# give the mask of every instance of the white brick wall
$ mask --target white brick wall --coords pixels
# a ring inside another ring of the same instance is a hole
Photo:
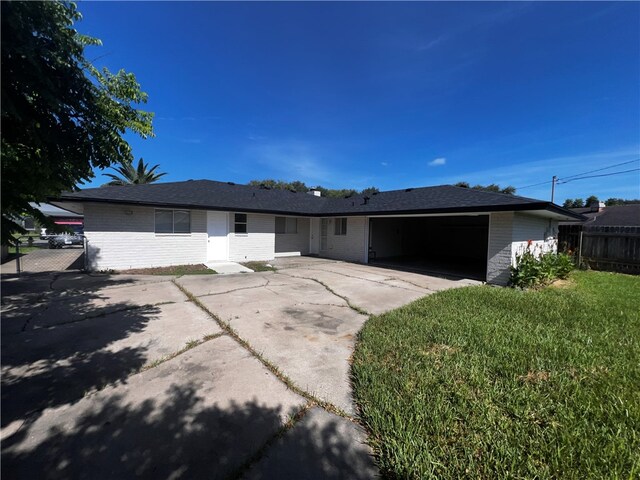
[[[512,260],[515,266],[516,255],[522,254],[527,248],[529,241],[532,241],[531,248],[534,253],[539,254],[550,251],[557,252],[557,240],[558,226],[557,221],[543,218],[525,213],[515,213],[513,227]]]
[[[275,247],[275,216],[263,214],[247,214],[247,234],[238,234],[234,233],[234,211],[228,216],[230,217],[229,236],[229,260],[237,262],[256,261],[265,261],[274,259]]]
[[[367,248],[368,218],[362,217],[348,217],[347,224],[347,235],[335,235],[335,218],[329,218],[327,245],[327,251],[320,251],[320,255],[324,257],[342,260],[358,262],[365,262],[366,258]]]
[[[306,255],[309,253],[309,248],[310,244],[309,240],[310,228],[310,218],[297,217],[297,234],[275,234],[275,256],[283,256],[283,254]]]
[[[158,234],[154,233],[155,223],[155,209],[150,207],[123,206],[85,203],[84,207],[85,223],[85,232],[88,242],[88,253],[89,267],[94,270],[141,268],[151,267],[201,263],[206,261],[207,234],[206,229],[206,211],[191,210],[191,234]]]
[[[497,212],[490,215],[488,256],[487,267],[487,282],[495,284],[504,285],[508,283],[510,272],[509,267],[515,264],[516,255],[522,253],[530,240],[537,252],[548,251],[556,251],[557,242],[553,237],[557,235],[557,221],[547,219],[529,214],[516,212]]]
[[[488,256],[487,263],[487,282],[492,284],[507,285],[510,274],[509,268],[511,264],[512,254],[512,232],[514,212],[497,212],[490,215],[489,226]]]

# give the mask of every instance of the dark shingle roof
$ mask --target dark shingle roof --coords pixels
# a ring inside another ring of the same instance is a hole
[[[606,207],[600,212],[590,215],[588,214],[584,215],[593,218],[586,221],[584,225],[611,226],[640,226],[640,204],[633,204],[631,205],[623,205]]]
[[[369,197],[358,196],[342,199],[319,197],[307,194],[206,180],[192,180],[188,181],[139,185],[102,187],[64,193],[56,200],[71,202],[101,202],[233,211],[274,213],[316,216],[439,213],[503,211],[522,210],[547,210],[581,219],[582,217],[549,202],[528,198],[446,185],[380,192]]]

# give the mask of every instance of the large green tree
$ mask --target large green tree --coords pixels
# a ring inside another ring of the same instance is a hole
[[[31,208],[28,202],[41,202],[66,190],[71,190],[93,177],[95,168],[103,169],[117,162],[132,161],[131,148],[123,136],[129,130],[145,138],[153,135],[152,124],[153,114],[136,108],[148,100],[133,74],[121,70],[116,73],[94,67],[85,55],[87,47],[101,45],[100,40],[77,33],[73,24],[82,18],[74,3],[55,1],[29,2],[1,1],[1,8],[1,128],[2,243],[10,242],[13,234],[22,230],[14,220],[23,214],[33,215],[43,223],[47,223],[38,210]]]
[[[108,173],[105,175],[113,179],[103,186],[117,186],[152,183],[156,181],[167,173],[156,173],[155,170],[159,167],[158,163],[151,168],[140,158],[136,168],[131,161],[124,161],[117,167],[112,168],[120,175]]]

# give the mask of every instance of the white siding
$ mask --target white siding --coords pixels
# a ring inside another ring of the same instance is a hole
[[[297,234],[275,234],[275,256],[296,255],[307,255],[309,252],[310,241],[309,243],[310,223],[310,218],[297,217]]]
[[[264,214],[247,214],[247,234],[234,233],[234,211],[228,216],[230,217],[229,238],[229,260],[235,262],[258,261],[265,261],[274,259],[275,247],[275,216]]]
[[[206,211],[191,210],[191,234],[155,234],[155,209],[151,207],[142,207],[94,204],[86,203],[84,207],[85,223],[85,232],[88,242],[88,262],[90,269],[96,270],[140,268],[203,263],[206,259],[207,238],[206,225]]]
[[[510,274],[509,268],[511,264],[512,254],[512,242],[513,212],[499,212],[490,214],[489,227],[489,234],[487,264],[487,282],[492,284],[507,285]]]
[[[366,262],[367,258],[367,248],[368,218],[362,217],[348,217],[347,224],[347,235],[335,235],[335,218],[330,218],[328,226],[327,246],[327,250],[319,252],[321,256],[329,258],[358,262]]]

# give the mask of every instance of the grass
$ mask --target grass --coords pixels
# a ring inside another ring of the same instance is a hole
[[[574,272],[568,285],[532,291],[486,287],[471,287],[438,293],[383,315],[371,317],[360,334],[353,361],[353,377],[356,400],[383,475],[387,478],[444,478],[638,478],[640,470],[640,277],[600,272]]]
[[[265,262],[257,261],[253,261],[249,262],[245,262],[240,264],[254,271],[255,272],[276,271],[276,268],[269,264]]]
[[[20,246],[19,248],[20,254],[26,254],[37,250],[41,250],[42,248],[43,247],[33,246],[29,247],[26,243],[21,245]],[[8,249],[8,253],[14,255],[18,252],[16,252],[16,247],[14,246],[9,246]]]
[[[181,265],[164,267],[144,268],[119,271],[118,273],[125,274],[157,275],[171,275],[178,276],[189,275],[212,274],[216,274],[217,272],[209,268],[203,264],[195,264],[191,265]]]

